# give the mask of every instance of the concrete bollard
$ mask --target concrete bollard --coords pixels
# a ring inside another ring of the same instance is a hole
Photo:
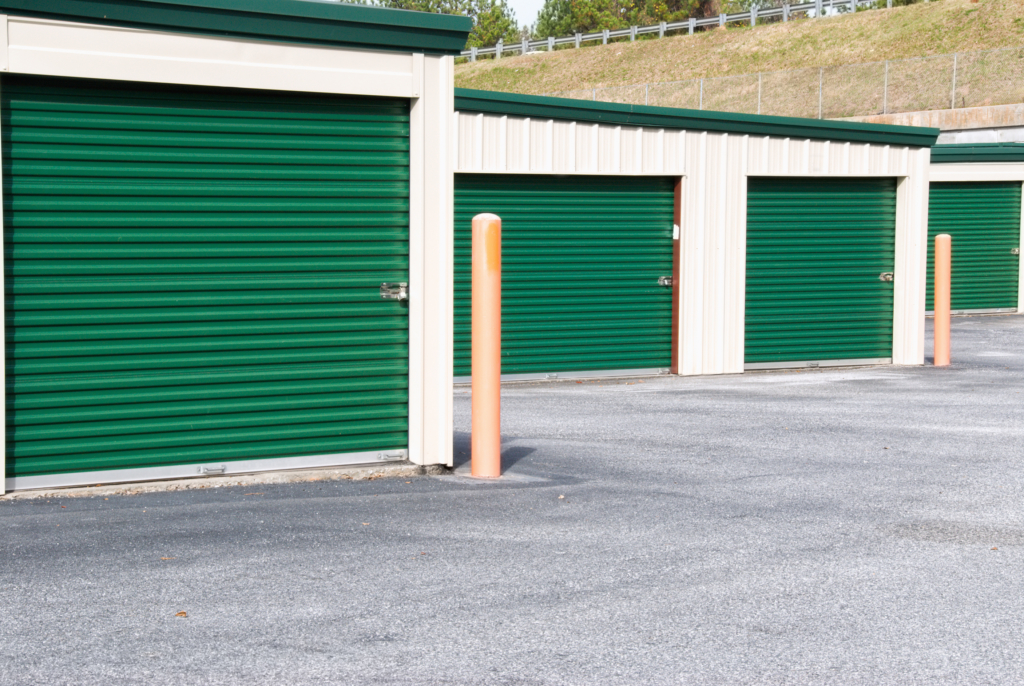
[[[501,476],[500,414],[501,335],[501,218],[492,214],[478,214],[472,221],[471,367],[472,371],[471,432],[471,476],[481,478],[496,478]]]
[[[951,291],[951,236],[947,234],[941,234],[935,237],[934,254],[934,366],[948,366],[950,362],[950,327]]]

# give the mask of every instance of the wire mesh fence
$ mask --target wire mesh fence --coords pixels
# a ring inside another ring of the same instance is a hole
[[[684,81],[650,84],[648,94],[648,104],[669,107],[689,109],[702,109],[701,98],[701,84],[697,79]]]
[[[1019,103],[1024,102],[1024,47],[1005,50],[997,50],[963,53],[957,53],[956,78],[953,86],[954,98],[954,108],[959,108]]]
[[[648,85],[640,85],[606,88],[597,90],[595,98],[597,101],[640,105],[649,104],[647,96]]]
[[[761,78],[759,74],[743,75],[715,79],[706,81],[703,88],[702,108],[707,110],[758,113],[759,105]]]
[[[762,73],[761,78],[762,104],[760,113],[780,116],[815,118],[819,116],[821,77],[821,69],[803,69],[796,70]]]
[[[570,91],[550,94],[562,97],[608,102],[771,115],[830,119],[881,114],[1024,103],[1024,48],[1009,48],[860,64],[792,70],[733,76]]]
[[[952,92],[954,56],[950,55],[907,60],[893,61],[889,65],[886,112],[905,112],[950,109],[952,104],[951,96]]]
[[[838,118],[881,113],[885,106],[885,63],[868,63],[825,68],[821,69],[819,77],[821,106],[821,118]]]

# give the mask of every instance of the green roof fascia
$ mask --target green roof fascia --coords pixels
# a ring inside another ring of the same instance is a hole
[[[1024,162],[1024,143],[990,143],[986,144],[957,144],[937,145],[932,148],[931,157],[931,162],[936,164],[949,163],[981,163],[1004,162]]]
[[[23,16],[176,32],[196,33],[230,37],[416,53],[456,55],[463,49],[472,26],[472,20],[467,17],[307,0],[0,0],[0,13]]]
[[[732,133],[779,137],[814,139],[919,147],[932,147],[939,134],[939,129],[918,127],[868,124],[852,122],[755,115],[609,103],[455,88],[455,109],[460,112],[469,112],[545,118],[610,124]]]

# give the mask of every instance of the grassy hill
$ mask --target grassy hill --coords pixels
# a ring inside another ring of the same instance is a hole
[[[1024,46],[1024,0],[938,0],[887,10],[872,10],[823,19],[807,19],[756,27],[737,27],[658,39],[600,45],[462,64],[456,67],[455,80],[458,87],[536,94],[584,89],[824,66],[825,67],[993,48]]]

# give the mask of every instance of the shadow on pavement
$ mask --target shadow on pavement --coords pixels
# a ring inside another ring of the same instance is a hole
[[[471,433],[456,431],[454,437],[454,452],[453,467],[456,469],[469,463],[471,455]],[[537,448],[526,446],[509,446],[503,448],[501,456],[502,462],[502,471],[510,468],[523,458],[535,452]]]

